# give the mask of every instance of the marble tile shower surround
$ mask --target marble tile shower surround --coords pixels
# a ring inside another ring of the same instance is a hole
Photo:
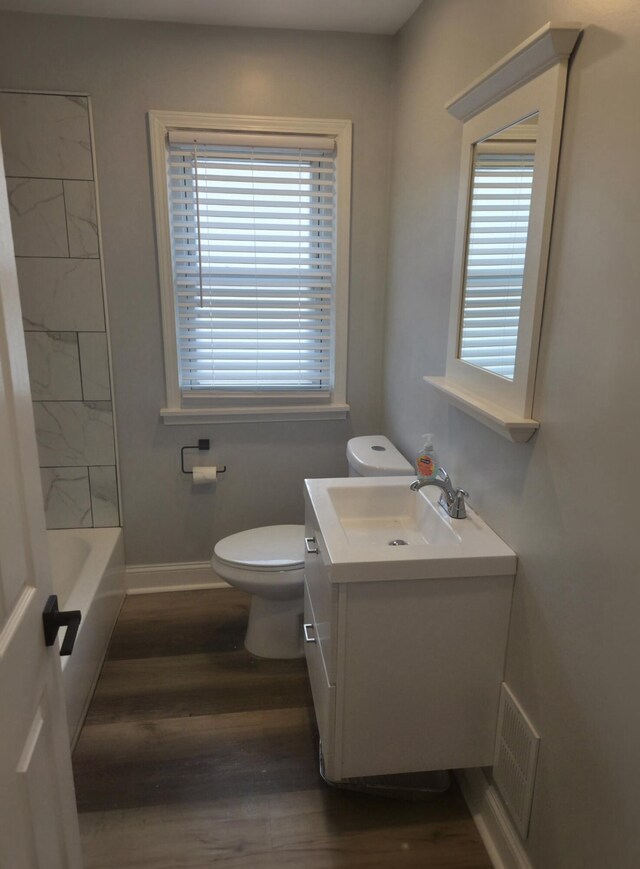
[[[4,156],[40,462],[43,493],[48,528],[116,527],[120,522],[107,335],[105,319],[88,99],[84,97],[0,92],[0,129]]]

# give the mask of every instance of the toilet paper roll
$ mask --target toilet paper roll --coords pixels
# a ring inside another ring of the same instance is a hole
[[[215,483],[217,478],[217,470],[216,466],[206,466],[202,467],[193,467],[193,485],[200,486]]]

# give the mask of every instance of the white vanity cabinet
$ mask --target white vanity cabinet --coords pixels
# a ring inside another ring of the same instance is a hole
[[[327,777],[335,781],[355,777],[417,771],[484,766],[492,764],[500,685],[502,681],[514,572],[500,575],[405,579],[363,578],[363,570],[335,570],[316,512],[306,492],[305,618],[305,650]]]

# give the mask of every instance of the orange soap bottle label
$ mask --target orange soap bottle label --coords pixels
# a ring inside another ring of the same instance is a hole
[[[416,462],[418,475],[422,477],[430,477],[434,475],[435,471],[435,466],[432,457],[426,454],[423,454],[418,457]]]

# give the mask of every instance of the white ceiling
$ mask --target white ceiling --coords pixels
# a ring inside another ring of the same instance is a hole
[[[0,0],[0,10],[110,18],[179,22],[218,25],[393,34],[406,22],[420,4],[421,0]]]

